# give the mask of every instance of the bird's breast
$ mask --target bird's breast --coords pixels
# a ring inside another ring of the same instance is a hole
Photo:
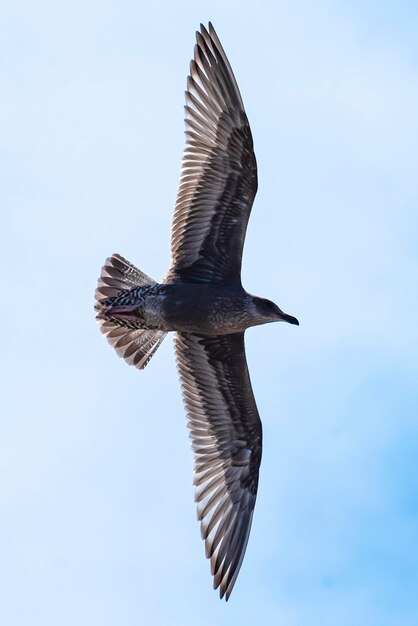
[[[243,294],[237,290],[220,289],[205,285],[183,285],[169,290],[164,298],[163,315],[169,330],[202,334],[227,334],[243,330],[249,325],[245,323],[245,311]]]

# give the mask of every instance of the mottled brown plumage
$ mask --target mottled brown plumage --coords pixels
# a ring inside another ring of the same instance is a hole
[[[252,390],[245,356],[244,331],[251,326],[276,321],[298,324],[296,319],[282,312],[273,302],[247,294],[241,283],[241,260],[247,225],[257,188],[257,171],[251,132],[239,90],[231,68],[213,27],[209,23],[209,32],[201,25],[187,83],[186,100],[186,145],[172,231],[172,265],[165,280],[158,284],[119,255],[112,255],[104,265],[96,292],[96,311],[102,332],[120,356],[130,364],[143,369],[169,331],[176,331],[176,355],[195,458],[195,495],[201,528],[216,588],[228,599],[238,576],[248,541],[256,498],[262,447],[262,428]]]

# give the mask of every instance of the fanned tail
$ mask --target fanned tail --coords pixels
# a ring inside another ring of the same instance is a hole
[[[98,313],[97,318],[101,331],[120,357],[124,359],[129,365],[133,365],[139,369],[143,369],[147,364],[165,337],[167,332],[159,330],[133,329],[101,317],[100,312],[109,306],[112,299],[117,297],[123,292],[141,286],[158,284],[154,280],[145,274],[118,254],[114,254],[106,260],[101,272],[95,294],[96,303],[94,308]]]

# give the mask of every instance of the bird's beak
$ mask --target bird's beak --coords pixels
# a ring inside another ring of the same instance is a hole
[[[280,312],[280,320],[287,322],[294,325],[299,325],[299,323],[298,319],[290,315],[286,314],[281,311]]]

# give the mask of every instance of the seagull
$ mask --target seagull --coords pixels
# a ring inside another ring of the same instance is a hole
[[[241,282],[242,251],[249,217],[257,189],[257,168],[251,131],[238,86],[229,62],[213,26],[210,22],[207,29],[201,24],[187,81],[186,102],[186,145],[182,162],[180,185],[175,206],[171,240],[172,263],[165,279],[159,284],[117,253],[109,257],[103,266],[95,294],[95,308],[101,331],[119,355],[130,365],[143,370],[169,331],[175,332],[175,350],[194,454],[194,483],[198,517],[215,588],[228,601],[237,578],[247,546],[256,499],[262,450],[262,426],[253,393],[245,355],[244,331],[251,326],[280,321],[298,325],[298,319],[284,313],[274,302],[246,293]]]

